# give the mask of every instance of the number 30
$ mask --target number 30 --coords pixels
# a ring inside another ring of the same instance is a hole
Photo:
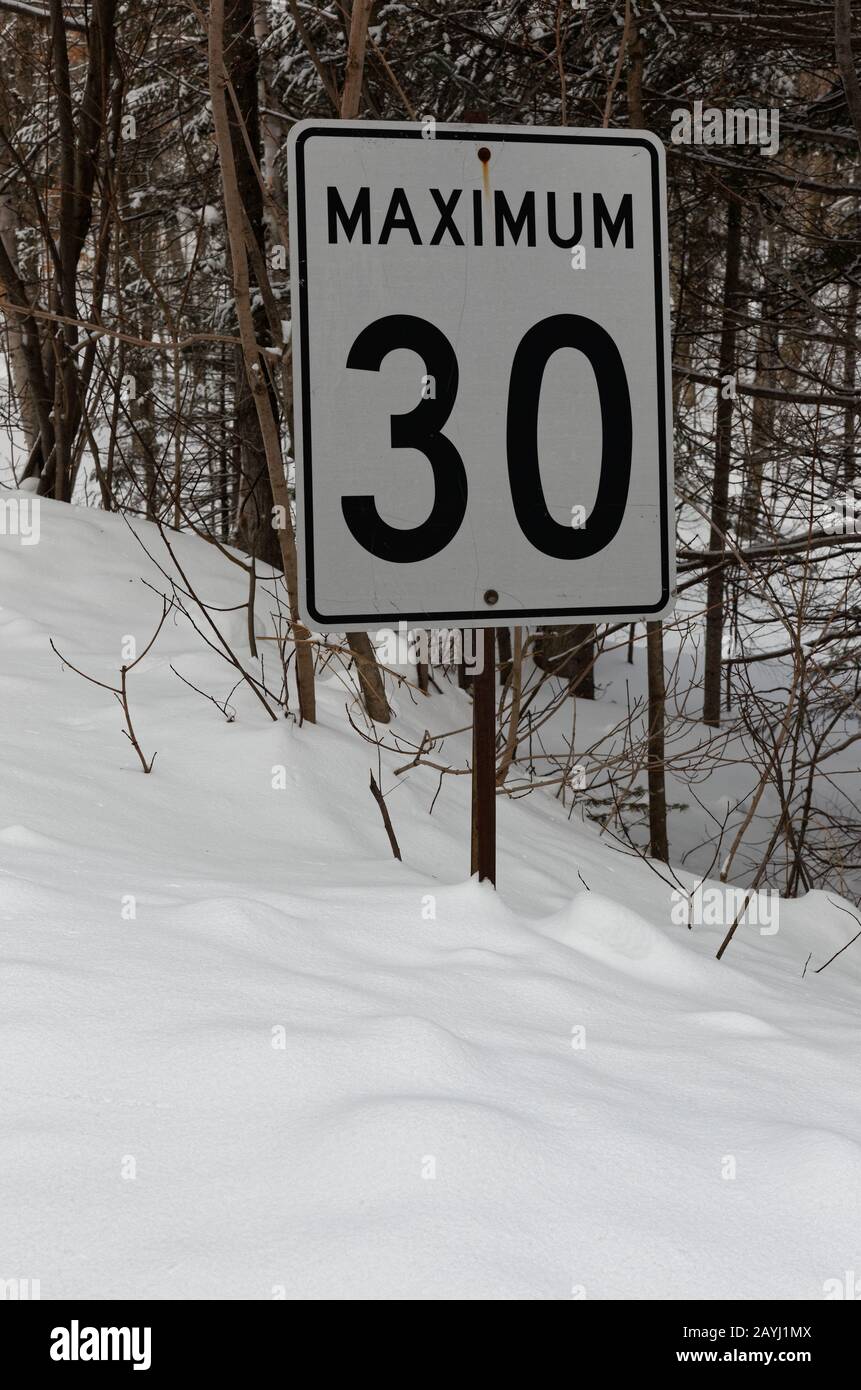
[[[584,558],[606,547],[618,531],[624,515],[630,482],[632,439],[630,395],[622,359],[610,335],[591,318],[562,313],[543,319],[526,332],[516,349],[509,382],[506,437],[509,483],[516,517],[525,536],[536,549],[559,560]],[[388,315],[373,322],[358,335],[347,356],[347,368],[378,371],[384,358],[395,349],[411,349],[422,357],[428,375],[436,379],[436,399],[422,399],[411,412],[390,417],[392,448],[414,448],[424,454],[432,468],[435,492],[433,506],[426,520],[414,528],[393,528],[380,517],[372,495],[342,497],[342,509],[348,527],[359,544],[381,559],[404,564],[427,559],[443,550],[455,536],[465,517],[468,495],[467,473],[458,451],[442,432],[454,405],[460,378],[456,355],[446,336],[430,322],[411,315]],[[582,352],[592,367],[598,388],[602,425],[602,455],[597,497],[586,526],[579,530],[553,520],[547,507],[540,476],[537,437],[541,384],[548,361],[562,347]]]

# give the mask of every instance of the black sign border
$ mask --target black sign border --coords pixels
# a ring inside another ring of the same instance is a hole
[[[310,379],[309,374],[307,241],[304,148],[307,139],[325,137],[348,138],[423,139],[422,126],[385,130],[375,123],[359,128],[345,124],[344,128],[334,124],[309,125],[298,133],[294,145],[299,281],[303,502],[303,527],[306,610],[324,631],[348,626],[377,627],[405,621],[420,627],[451,623],[478,627],[502,625],[506,621],[522,624],[547,619],[597,617],[594,607],[579,607],[441,612],[321,615],[315,605]],[[507,128],[470,126],[462,129],[437,129],[434,140],[514,142],[631,146],[645,148],[650,155],[655,294],[656,360],[659,404],[658,419],[658,443],[660,487],[661,597],[657,603],[648,607],[631,604],[603,607],[599,618],[664,613],[671,597],[668,512],[667,401],[663,323],[664,311],[659,163],[656,147],[649,140],[612,131],[601,135],[560,131],[511,131]]]

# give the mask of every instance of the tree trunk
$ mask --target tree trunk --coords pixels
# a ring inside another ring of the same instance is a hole
[[[347,642],[355,660],[363,703],[367,713],[374,722],[389,723],[391,716],[391,712],[386,698],[382,675],[371,641],[367,633],[362,631],[347,633]]]
[[[857,366],[857,338],[859,291],[857,282],[850,281],[847,298],[846,345],[844,352],[844,386],[847,393],[854,393],[856,388]],[[849,405],[844,412],[842,480],[848,494],[854,489],[856,473],[856,452],[855,441],[857,425],[858,405]]]
[[[248,554],[276,568],[282,568],[277,532],[273,524],[274,504],[263,442],[253,396],[245,373],[242,349],[235,351],[234,427],[239,468],[237,506],[234,528],[234,543]],[[258,342],[268,340],[258,311],[252,315]]]
[[[365,53],[368,28],[373,0],[352,0],[347,64],[344,88],[342,92],[340,114],[342,119],[353,119],[358,115],[364,70]]]
[[[719,359],[719,376],[722,380],[735,375],[735,356],[740,294],[741,242],[741,209],[739,201],[733,195],[727,205],[727,243],[723,300],[723,313]],[[723,624],[724,569],[717,564],[711,570],[707,583],[703,723],[719,728],[721,712],[721,673]],[[718,396],[716,415],[717,429],[709,546],[711,553],[725,550],[731,458],[733,398],[729,391],[721,387]]]
[[[512,645],[511,630],[507,627],[498,627],[496,631],[496,637],[499,666],[499,684],[504,687],[510,678],[512,671]]]
[[[226,0],[224,37],[229,79],[235,93],[242,119],[241,125],[231,100],[228,105],[232,149],[240,200],[252,237],[262,257],[265,249],[262,190],[243,135],[256,153],[261,147],[259,100],[259,60],[255,32],[253,0]],[[240,350],[237,354],[234,414],[240,450],[240,484],[235,528],[235,543],[249,554],[277,568],[281,567],[280,547],[273,521],[274,501],[260,425]],[[270,347],[272,341],[262,301],[251,310],[255,336],[257,343]],[[269,388],[271,410],[277,420],[278,408],[274,392]],[[253,265],[250,269],[252,283],[255,279]]]
[[[648,766],[650,853],[652,857],[668,862],[667,823],[664,758],[665,754],[665,683],[663,657],[663,625],[659,622],[646,622],[648,701]],[[642,100],[644,45],[636,20],[632,20],[628,45],[629,64],[627,87],[629,124],[635,128],[647,129]],[[627,655],[628,663],[632,665],[635,628],[633,622],[629,628]]]
[[[67,320],[78,318],[76,291],[78,265],[91,227],[98,160],[107,124],[111,73],[113,64],[117,0],[94,0],[88,33],[86,73],[76,123],[72,95],[68,41],[61,0],[50,0],[51,30],[51,79],[54,90],[60,165],[58,257],[51,302],[52,309]],[[51,327],[52,345],[54,453],[41,477],[39,491],[64,501],[68,498],[73,481],[76,437],[81,423],[85,370],[80,369],[76,355],[79,336],[75,322],[56,323]],[[91,365],[94,355],[90,352],[84,359]]]
[[[154,520],[159,511],[158,480],[155,455],[156,437],[153,394],[154,384],[153,354],[147,349],[131,348],[128,360],[129,375],[134,379],[134,399],[129,399],[126,407],[132,424],[131,457],[135,476],[144,476],[144,509],[147,520]],[[140,264],[143,277],[149,284],[155,284],[157,254],[156,231],[152,224],[145,223],[140,242]],[[135,325],[140,338],[147,340],[152,339],[154,327],[151,297],[151,291],[145,289],[140,299]],[[179,433],[180,423],[177,418],[174,425],[175,435]],[[163,356],[161,365],[166,366],[166,360]]]
[[[648,764],[650,855],[665,862],[669,859],[667,828],[667,813],[664,760],[665,756],[665,713],[666,699],[663,654],[663,624],[658,621],[646,623],[649,725],[648,734]]]
[[[348,57],[345,83],[341,98],[340,119],[353,119],[358,115],[363,77],[365,52],[372,0],[353,0],[350,22]],[[383,678],[368,633],[354,632],[347,634],[347,642],[355,658],[360,679],[364,705],[370,718],[376,722],[389,723],[391,713],[385,695]]]
[[[749,540],[755,538],[763,503],[763,487],[766,466],[774,444],[774,425],[776,414],[776,400],[766,397],[753,397],[751,409],[750,445],[746,466],[742,499],[739,512],[738,531],[740,539]],[[780,363],[778,351],[778,331],[773,319],[775,294],[779,280],[780,257],[777,234],[773,231],[769,234],[769,248],[763,290],[760,325],[757,336],[754,385],[758,387],[774,387],[777,383]]]
[[[861,90],[853,56],[851,37],[851,12],[852,0],[835,0],[835,53],[848,107],[853,122],[860,149],[861,147]]]
[[[511,696],[506,742],[497,770],[497,785],[503,785],[517,753],[522,694],[523,640],[523,628],[518,626],[514,628],[514,648],[509,664],[510,669],[503,685],[510,684]],[[508,629],[498,629],[502,631],[508,633]]]
[[[595,625],[582,624],[572,626],[548,626],[540,628],[534,652],[535,664],[542,670],[568,681],[568,693],[588,699],[595,699],[594,671],[595,653]]]
[[[285,477],[278,428],[272,405],[271,394],[261,363],[251,306],[250,286],[241,197],[233,150],[226,92],[228,78],[224,66],[224,0],[211,0],[208,29],[210,97],[222,181],[225,217],[233,272],[234,297],[243,351],[245,370],[255,404],[274,502],[282,511],[282,525],[277,530],[295,643],[300,709],[303,720],[315,722],[314,664],[306,629],[299,619],[296,551],[290,499]]]
[[[19,424],[23,434],[28,457],[33,453],[39,438],[35,407],[27,373],[27,363],[24,350],[22,320],[15,314],[6,315],[6,331],[11,374],[11,383],[18,409]],[[16,234],[20,222],[10,193],[3,193],[0,197],[0,235],[9,261],[19,275]]]

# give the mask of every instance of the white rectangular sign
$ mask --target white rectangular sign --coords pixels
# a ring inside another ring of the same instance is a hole
[[[371,629],[402,620],[426,627],[654,618],[671,610],[674,560],[664,150],[648,132],[303,120],[289,134],[297,507],[301,611],[312,629]]]

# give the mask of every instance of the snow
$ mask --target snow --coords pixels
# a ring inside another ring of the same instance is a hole
[[[499,803],[500,891],[468,881],[468,778],[447,778],[430,816],[437,775],[422,768],[395,778],[405,759],[382,754],[382,783],[404,859],[394,862],[367,780],[377,755],[348,725],[344,684],[331,674],[320,681],[318,727],[271,721],[246,689],[233,694],[234,723],[180,682],[169,667],[223,700],[236,678],[181,617],[170,617],[153,649],[129,677],[132,720],[154,772],[144,776],[111,695],[60,665],[48,639],[77,667],[113,684],[128,635],[141,651],[157,625],[164,582],[121,517],[42,500],[39,544],[0,535],[0,869],[2,1124],[0,1131],[0,1278],[40,1278],[42,1298],[817,1298],[861,1262],[861,1105],[857,1085],[861,940],[815,974],[859,929],[833,892],[782,902],[775,935],[742,924],[721,963],[714,959],[726,926],[675,926],[670,916],[673,881],[575,821],[547,793]],[[245,601],[242,575],[201,540],[172,538],[206,601],[227,607]],[[469,722],[468,697],[452,688],[440,697],[395,697],[404,736]],[[245,658],[243,611],[218,619]],[[133,523],[151,553],[167,562],[155,527]],[[267,630],[269,603],[261,593],[257,631]]]

